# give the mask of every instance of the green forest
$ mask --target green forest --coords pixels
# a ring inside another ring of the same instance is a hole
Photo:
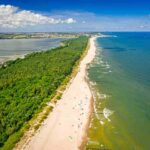
[[[37,52],[29,54],[23,59],[18,59],[14,61],[9,61],[4,64],[0,67],[0,150],[7,144],[8,139],[19,136],[17,134],[24,125],[27,122],[37,113],[41,110],[55,93],[57,88],[58,88],[66,77],[72,73],[72,70],[75,64],[80,58],[87,45],[88,37],[82,36],[81,37],[74,39],[65,40],[63,46],[57,47],[57,48],[42,52]]]

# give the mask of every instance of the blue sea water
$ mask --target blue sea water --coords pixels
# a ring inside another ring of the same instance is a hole
[[[93,63],[91,64],[89,72],[89,77],[91,81],[91,87],[93,91],[95,97],[94,108],[94,113],[92,119],[88,137],[87,149],[93,148],[119,150],[150,150],[150,33],[148,32],[139,33],[131,32],[118,32],[116,33],[103,33],[107,37],[98,38],[96,42],[97,46],[97,54],[95,59]]]

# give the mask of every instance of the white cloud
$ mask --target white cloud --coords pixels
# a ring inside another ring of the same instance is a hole
[[[75,22],[77,21],[72,18],[68,18],[68,19],[63,22],[70,24],[73,23],[77,23]]]
[[[49,16],[45,16],[41,14],[32,12],[33,11],[21,10],[17,7],[16,7],[9,5],[0,5],[0,27],[5,28],[16,28],[20,27],[29,26],[49,24],[69,24],[74,23],[77,21],[72,18],[62,19],[56,18],[58,19]]]
[[[44,15],[40,13],[36,13],[32,11],[22,10],[17,7],[16,7],[9,5],[0,5],[0,32],[40,32],[38,31],[45,32],[49,32],[53,31],[57,32],[62,31],[150,31],[150,15],[134,16],[124,16],[126,15],[118,16],[104,15],[96,14],[91,12],[87,12],[65,11],[61,11],[57,10],[57,11],[46,12],[45,11],[46,15]]]

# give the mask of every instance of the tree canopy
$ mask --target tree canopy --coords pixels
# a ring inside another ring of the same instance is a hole
[[[23,59],[18,59],[14,61],[9,61],[4,64],[0,69],[0,147],[3,147],[8,138],[20,130],[23,125],[33,117],[33,115],[39,111],[47,101],[50,101],[50,97],[55,94],[56,90],[62,82],[67,76],[71,74],[73,67],[77,61],[80,57],[87,45],[88,38],[84,36],[77,38],[64,41],[64,45],[57,48],[42,52],[38,52],[29,54]]]

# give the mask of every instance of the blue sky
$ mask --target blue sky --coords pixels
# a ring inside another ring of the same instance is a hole
[[[58,0],[14,0],[0,0],[0,32],[11,31],[9,32],[16,31],[74,31],[150,31],[150,0]]]

